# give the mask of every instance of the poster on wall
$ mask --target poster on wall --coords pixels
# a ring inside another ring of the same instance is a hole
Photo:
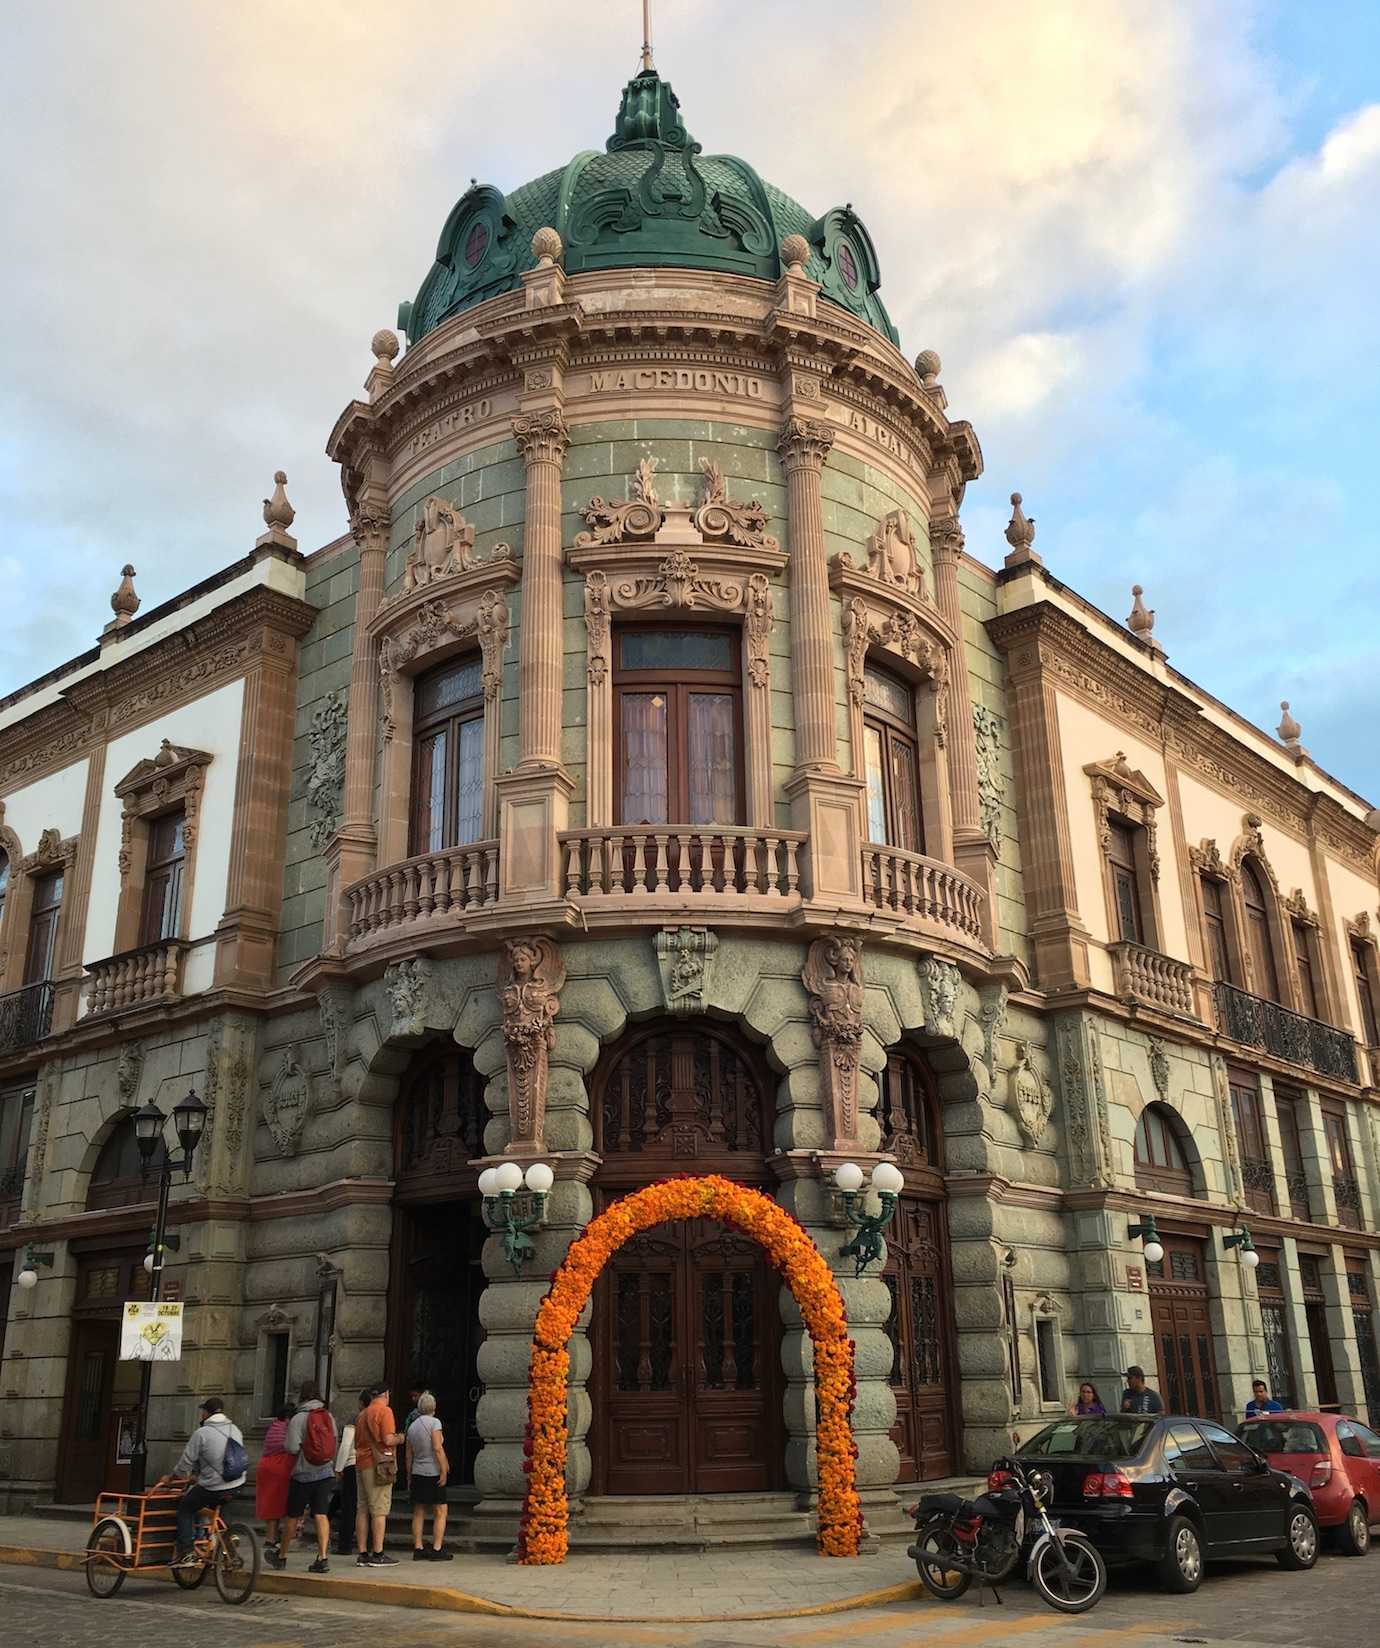
[[[119,1416],[117,1434],[116,1465],[128,1465],[132,1460],[135,1436],[135,1415],[130,1411]]]
[[[180,1301],[161,1300],[156,1302],[129,1301],[124,1304],[121,1326],[120,1360],[125,1361],[173,1362],[181,1358],[184,1304]]]

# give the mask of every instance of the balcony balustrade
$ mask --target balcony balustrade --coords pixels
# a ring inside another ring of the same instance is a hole
[[[1228,1037],[1242,1044],[1262,1049],[1289,1062],[1353,1082],[1358,1079],[1356,1044],[1353,1035],[1292,1011],[1226,983],[1218,982],[1214,989],[1219,1029]]]
[[[499,843],[490,839],[412,858],[378,871],[352,884],[344,891],[350,947],[364,946],[395,929],[417,922],[439,924],[453,921],[466,912],[490,907],[498,903]]]
[[[87,965],[90,980],[87,1001],[87,1015],[92,1016],[175,999],[181,994],[183,958],[188,947],[183,939],[166,939]]]
[[[798,832],[747,828],[660,827],[643,825],[563,832],[559,837],[563,857],[562,878],[566,897],[586,903],[627,896],[752,897],[798,901],[800,897],[800,857],[806,837]]]
[[[1133,942],[1123,941],[1108,946],[1113,962],[1115,992],[1120,998],[1183,1016],[1196,1017],[1190,965]]]
[[[876,843],[865,843],[862,848],[863,898],[877,909],[938,928],[941,934],[969,946],[985,948],[983,918],[984,894],[974,882],[952,867],[919,854]]]
[[[41,1041],[48,1035],[51,1027],[54,993],[54,985],[49,980],[0,996],[0,1054],[13,1052]]]

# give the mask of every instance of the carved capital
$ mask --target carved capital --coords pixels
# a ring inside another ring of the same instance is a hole
[[[570,433],[560,409],[552,409],[515,416],[512,421],[513,433],[525,463],[531,465],[540,462],[560,464],[569,445]]]
[[[361,549],[384,547],[391,528],[391,519],[387,510],[361,505],[351,512],[349,523],[351,534]]]
[[[787,470],[807,468],[819,472],[834,442],[834,430],[829,424],[818,420],[792,416],[786,420],[778,440],[778,449]]]
[[[929,541],[932,555],[936,568],[945,563],[957,562],[965,546],[964,534],[956,515],[943,515],[932,518],[929,524]]]
[[[947,1038],[956,1038],[958,1034],[956,1017],[958,998],[962,978],[957,966],[931,955],[918,962],[925,1012],[925,1028],[928,1033]]]

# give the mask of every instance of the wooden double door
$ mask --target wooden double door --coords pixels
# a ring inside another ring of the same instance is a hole
[[[1217,1419],[1221,1417],[1207,1281],[1205,1244],[1199,1239],[1162,1234],[1165,1257],[1159,1264],[1148,1266],[1150,1305],[1159,1376],[1159,1393],[1167,1412]]]
[[[946,1203],[903,1196],[886,1234],[887,1258],[882,1277],[891,1298],[886,1328],[893,1357],[889,1380],[898,1406],[892,1434],[900,1455],[900,1480],[907,1483],[950,1476],[957,1463],[952,1288],[947,1256]]]
[[[149,1279],[142,1266],[143,1244],[127,1250],[79,1253],[77,1288],[71,1328],[55,1497],[63,1504],[88,1504],[101,1492],[125,1489],[138,1405],[140,1363],[119,1361],[120,1307],[125,1300],[148,1298]],[[161,1384],[154,1394],[165,1394]]]
[[[660,1225],[628,1241],[609,1262],[596,1287],[595,1470],[598,1491],[611,1495],[766,1491],[782,1486],[779,1282],[756,1243],[709,1220]]]

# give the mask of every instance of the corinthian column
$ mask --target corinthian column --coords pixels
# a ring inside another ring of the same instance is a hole
[[[522,414],[513,419],[513,430],[526,467],[526,496],[523,547],[519,724],[520,766],[524,769],[560,766],[562,662],[562,564],[560,487],[562,463],[570,436],[559,408]]]
[[[796,770],[838,770],[833,684],[833,643],[821,491],[821,470],[835,438],[829,424],[792,415],[786,421],[778,443],[786,479],[789,530],[792,675],[796,737]]]

